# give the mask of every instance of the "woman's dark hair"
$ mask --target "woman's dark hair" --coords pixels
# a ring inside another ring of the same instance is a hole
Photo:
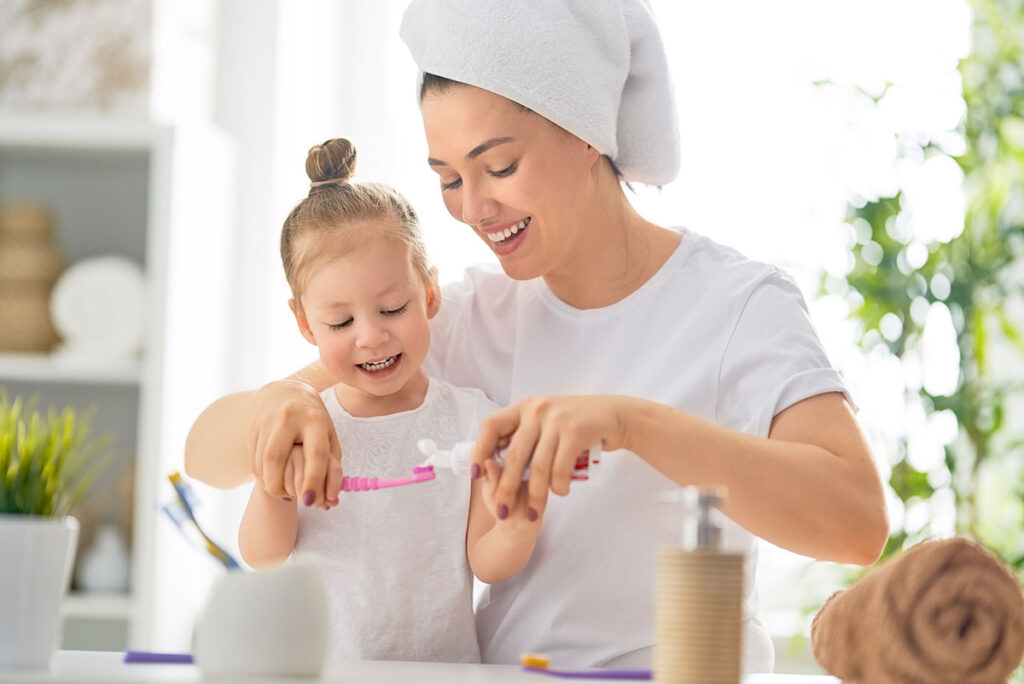
[[[424,73],[419,95],[420,101],[429,92],[440,94],[448,91],[453,88],[466,84],[450,79],[429,73]]]
[[[427,93],[441,94],[466,84],[455,80],[425,72],[423,77],[419,95],[421,101]],[[608,162],[617,179],[622,180],[622,174],[612,159],[606,155],[603,155]],[[515,105],[523,110],[533,112],[533,110],[513,100],[509,100]],[[626,187],[632,190],[632,187],[626,182]]]

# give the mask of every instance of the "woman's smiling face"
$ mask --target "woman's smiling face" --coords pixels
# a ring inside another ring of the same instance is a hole
[[[421,103],[431,168],[438,174],[446,207],[453,217],[469,225],[496,254],[505,272],[514,279],[524,280],[556,273],[569,259],[587,232],[584,217],[592,186],[591,171],[600,156],[592,147],[540,116],[499,95],[471,86],[460,84],[440,92],[426,92]]]

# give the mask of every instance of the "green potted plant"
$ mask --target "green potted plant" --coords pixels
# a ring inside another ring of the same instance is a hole
[[[60,604],[68,585],[78,537],[78,523],[71,515],[74,506],[112,459],[107,436],[95,437],[92,432],[92,411],[81,413],[67,406],[59,412],[52,408],[40,413],[34,399],[11,398],[0,386],[0,607],[0,669],[46,668],[57,645]]]

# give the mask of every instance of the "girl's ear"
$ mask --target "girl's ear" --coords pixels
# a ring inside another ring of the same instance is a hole
[[[441,291],[438,284],[437,267],[431,267],[427,287],[427,315],[428,319],[432,319],[439,311],[441,303]]]
[[[289,300],[289,306],[295,317],[297,324],[302,335],[309,343],[315,346],[317,345],[316,339],[312,332],[307,319],[304,313],[296,300],[293,298]]]

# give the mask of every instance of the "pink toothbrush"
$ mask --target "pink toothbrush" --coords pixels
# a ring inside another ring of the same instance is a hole
[[[435,479],[435,472],[432,466],[413,468],[411,477],[391,479],[384,479],[372,477],[343,477],[342,491],[353,492],[369,491],[384,488],[394,487],[424,482]]]

